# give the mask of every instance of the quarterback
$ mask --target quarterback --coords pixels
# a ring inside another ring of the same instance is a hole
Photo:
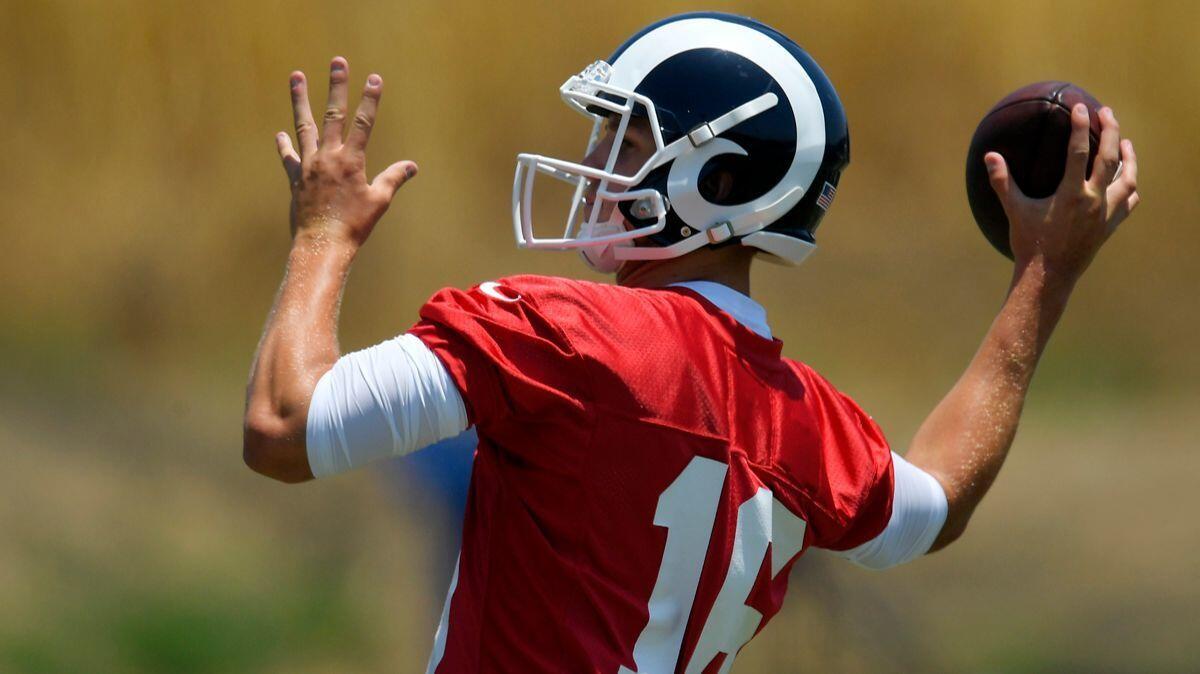
[[[1006,300],[962,376],[924,422],[901,458],[869,415],[806,364],[782,356],[763,307],[750,298],[750,266],[755,259],[797,265],[815,248],[815,234],[849,159],[848,125],[838,95],[814,60],[786,36],[754,20],[714,12],[674,16],[647,27],[564,83],[561,98],[594,125],[589,147],[581,162],[521,153],[514,176],[512,222],[519,247],[576,250],[592,268],[615,275],[615,285],[533,276],[503,278],[434,293],[407,332],[363,351],[341,355],[337,340],[338,306],[350,265],[398,190],[418,172],[413,161],[396,162],[368,181],[365,154],[384,84],[377,74],[368,75],[355,116],[347,118],[348,63],[335,57],[320,134],[310,109],[307,79],[298,71],[290,79],[297,145],[283,132],[275,139],[291,188],[292,251],[252,367],[244,421],[244,459],[253,470],[287,483],[329,477],[383,457],[402,455],[474,427],[479,435],[459,557],[433,641],[428,672],[728,672],[740,649],[781,609],[792,564],[811,547],[829,550],[867,568],[885,568],[910,561],[957,540],[1006,458],[1036,364],[1079,278],[1115,228],[1137,205],[1135,156],[1109,108],[1103,110],[1098,152],[1090,167],[1087,110],[1074,110],[1064,179],[1054,195],[1036,201],[1020,193],[999,154],[986,156],[988,173],[1010,220],[1015,265]],[[564,181],[571,195],[565,223],[533,214],[537,184]]]

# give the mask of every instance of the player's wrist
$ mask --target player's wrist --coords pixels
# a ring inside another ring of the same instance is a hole
[[[330,228],[317,228],[298,228],[292,239],[292,251],[294,255],[348,258],[353,259],[362,244],[347,235],[334,233]]]
[[[1018,257],[1015,264],[1010,293],[1020,287],[1033,292],[1036,296],[1048,300],[1054,300],[1065,304],[1081,275],[1081,271],[1076,271],[1073,265],[1056,264],[1040,254],[1026,257]]]

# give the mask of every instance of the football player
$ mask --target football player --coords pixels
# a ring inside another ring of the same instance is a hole
[[[357,353],[340,355],[336,338],[339,301],[351,263],[395,194],[418,170],[410,160],[394,163],[368,183],[364,157],[384,82],[370,74],[356,114],[347,125],[348,64],[334,58],[322,133],[311,116],[304,74],[290,76],[298,148],[281,132],[277,144],[291,187],[292,246],[282,286],[255,357],[245,416],[244,460],[256,471],[288,483],[331,476],[381,457],[401,455],[474,426],[479,436],[459,557],[428,662],[429,672],[727,672],[741,647],[781,608],[791,565],[809,548],[828,549],[868,568],[887,568],[944,547],[960,536],[1007,455],[1036,363],[1076,283],[1102,244],[1136,205],[1136,159],[1109,109],[1102,110],[1099,149],[1088,177],[1088,113],[1075,109],[1065,177],[1053,197],[1027,199],[1010,179],[1003,156],[987,155],[988,172],[1010,219],[1016,264],[1007,298],[961,378],[925,421],[902,459],[867,414],[806,364],[784,357],[763,308],[750,297],[749,269],[755,259],[798,265],[807,255],[849,157],[846,118],[834,88],[812,58],[787,37],[755,20],[704,12],[655,22],[561,86],[563,100],[594,123],[590,146],[582,162],[519,154],[513,193],[513,224],[520,247],[578,250],[593,268],[615,274],[616,285],[521,275],[435,293],[407,333]],[[538,175],[565,181],[572,192],[569,216],[552,238],[536,234],[532,209]]]

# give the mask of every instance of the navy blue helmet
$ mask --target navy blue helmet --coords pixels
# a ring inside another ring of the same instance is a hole
[[[844,110],[831,83],[812,58],[789,38],[756,20],[727,14],[704,12],[678,15],[647,26],[617,48],[607,61],[598,61],[565,82],[560,91],[566,103],[594,120],[590,154],[606,121],[617,137],[603,169],[537,155],[519,154],[513,195],[515,233],[522,248],[577,248],[596,269],[613,272],[623,260],[673,258],[706,246],[748,245],[768,253],[770,259],[798,265],[815,246],[814,233],[832,201],[840,175],[849,160],[849,138]],[[562,238],[544,239],[534,237],[531,212],[534,178],[539,172],[575,185],[575,196]],[[656,150],[636,172],[624,176],[614,172],[621,138],[632,118],[647,118]],[[594,188],[595,205],[583,202],[589,187]],[[716,172],[725,172],[730,180],[707,180]]]

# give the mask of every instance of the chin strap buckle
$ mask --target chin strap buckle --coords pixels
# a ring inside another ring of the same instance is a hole
[[[691,131],[686,135],[694,147],[699,147],[713,139],[716,135],[709,123],[704,123]]]
[[[734,236],[734,231],[730,222],[721,222],[706,230],[705,233],[709,243],[715,244],[723,242],[728,240]]]

